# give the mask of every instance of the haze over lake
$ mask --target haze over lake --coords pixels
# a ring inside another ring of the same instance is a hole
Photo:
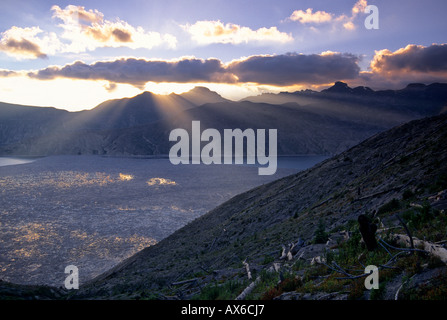
[[[3,166],[15,165],[29,163],[34,161],[34,159],[25,158],[9,157],[0,157],[0,167]]]
[[[2,158],[3,163],[9,164],[0,167],[1,196],[0,201],[0,279],[17,283],[62,286],[65,278],[64,268],[71,263],[79,268],[80,284],[104,272],[143,248],[155,244],[189,222],[236,195],[257,186],[307,168],[327,158],[322,156],[279,157],[277,174],[269,176],[260,176],[256,166],[240,165],[172,165],[167,158],[139,158],[88,156],[54,156],[38,159],[26,164],[13,165],[15,160]]]

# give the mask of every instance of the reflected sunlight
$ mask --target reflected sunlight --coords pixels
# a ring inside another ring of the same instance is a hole
[[[135,176],[127,174],[119,173],[119,179],[122,181],[129,181],[135,178],[133,177]]]
[[[152,178],[146,183],[150,186],[157,185],[176,185],[176,182],[169,179],[161,178]]]

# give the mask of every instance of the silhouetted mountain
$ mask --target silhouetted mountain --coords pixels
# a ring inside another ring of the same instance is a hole
[[[224,102],[207,104],[178,113],[175,118],[164,118],[150,124],[121,129],[103,131],[71,133],[43,136],[22,142],[14,147],[13,152],[17,154],[93,154],[122,155],[139,155],[168,154],[170,147],[173,143],[169,141],[169,132],[176,128],[183,128],[190,132],[192,119],[200,121],[201,129],[214,128],[218,130],[223,134],[223,129],[278,129],[278,154],[286,155],[293,154],[331,154],[343,151],[360,141],[386,128],[372,124],[351,122],[325,115],[312,113],[301,109],[295,104],[276,105],[247,102]]]
[[[31,138],[48,134],[54,133],[54,130],[68,119],[70,119],[71,113],[67,111],[49,107],[44,108],[40,107],[25,106],[5,103],[0,103],[0,146],[3,145],[13,144]]]
[[[24,106],[4,103],[0,103],[0,145],[6,148],[2,152],[11,152],[20,146],[39,140],[41,145],[45,143],[49,144],[44,148],[49,150],[54,149],[51,153],[68,153],[79,152],[79,142],[83,145],[80,149],[84,152],[91,153],[98,148],[93,147],[97,144],[95,137],[99,137],[99,133],[105,130],[120,129],[149,124],[157,121],[163,118],[174,119],[179,112],[210,102],[219,102],[228,101],[207,88],[196,88],[183,94],[157,95],[150,92],[144,92],[132,98],[117,99],[105,101],[93,109],[76,112],[70,112],[53,108]],[[62,145],[63,141],[68,143],[78,140],[74,147]],[[22,154],[30,154],[26,149],[20,148]]]
[[[308,111],[314,112],[329,111],[337,113],[336,107],[331,108],[332,105],[342,105],[343,113],[347,116],[354,116],[359,113],[368,116],[376,117],[382,114],[385,121],[391,118],[401,118],[392,124],[393,125],[421,117],[439,114],[447,104],[447,84],[443,83],[436,83],[428,85],[420,84],[409,84],[406,88],[398,90],[383,90],[375,91],[370,88],[360,86],[355,88],[351,88],[345,83],[338,81],[331,87],[320,92],[309,90],[299,91],[291,93],[283,92],[276,94],[264,94],[243,99],[244,101],[261,102],[276,104],[280,104],[290,102],[295,102],[299,104]]]
[[[195,87],[195,88],[191,90],[180,95],[183,98],[187,100],[195,105],[199,106],[206,103],[212,103],[225,102],[230,100],[225,99],[215,92],[205,87]],[[176,94],[174,94],[169,95],[172,96]]]
[[[79,112],[72,122],[73,127],[79,129],[80,128],[97,130],[126,128],[148,124],[164,118],[174,119],[179,112],[202,105],[201,104],[227,101],[215,92],[203,87],[197,87],[183,94],[158,95],[148,92],[144,92],[132,98],[117,99],[105,101],[94,108],[90,110]]]
[[[332,93],[345,94],[349,94],[353,93],[353,89],[350,88],[346,83],[339,81],[337,81],[333,86],[327,89],[322,90],[321,92],[324,93]]]
[[[173,121],[162,120],[150,126],[143,126],[136,128],[131,128],[121,131],[119,135],[108,135],[107,144],[104,148],[108,154],[167,154],[172,144],[169,140],[169,134],[172,129],[183,128],[190,132],[192,119],[200,121],[201,129],[214,128],[220,131],[223,136],[223,129],[274,129],[278,129],[278,154],[284,155],[295,154],[331,154],[341,152],[360,141],[386,128],[372,124],[359,124],[323,115],[319,115],[301,110],[294,104],[276,105],[246,102],[226,102],[221,103],[207,104],[186,111],[181,114]],[[132,142],[141,141],[137,144]]]
[[[265,94],[236,102],[229,101],[206,88],[199,87],[182,94],[158,95],[146,91],[132,98],[109,100],[92,109],[78,112],[68,112],[51,108],[36,108],[3,104],[0,113],[0,154],[6,155],[93,154],[122,155],[148,155],[168,153],[172,144],[169,140],[170,130],[177,128],[190,128],[192,119],[201,121],[202,129],[215,128],[221,131],[227,128],[278,129],[278,154],[336,154],[377,133],[402,123],[429,115],[438,115],[447,104],[447,84],[411,84],[400,90],[375,91],[366,87],[351,88],[343,82],[336,82],[334,86],[320,92],[308,90],[291,93]]]

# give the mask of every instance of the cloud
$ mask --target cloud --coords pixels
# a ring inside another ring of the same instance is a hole
[[[109,83],[103,86],[108,92],[114,92],[117,88],[118,87],[116,83],[113,83],[109,82]]]
[[[354,5],[351,11],[352,11],[352,17],[356,17],[359,13],[364,13],[365,9],[368,5],[366,0],[358,0]]]
[[[313,84],[320,84],[329,83],[337,80],[357,78],[360,69],[357,63],[359,59],[358,57],[350,54],[343,54],[330,52],[326,52],[322,54],[315,54],[307,55],[294,53],[282,55],[253,56],[246,59],[232,62],[228,67],[229,71],[236,75],[240,82],[252,82],[261,84],[280,85]]]
[[[318,11],[314,13],[312,8],[308,8],[306,11],[300,10],[295,10],[289,18],[290,20],[294,21],[298,21],[303,24],[308,23],[323,23],[332,21],[333,15],[324,11]]]
[[[0,77],[4,77],[17,76],[19,75],[19,73],[14,71],[8,70],[0,69]]]
[[[233,61],[225,65],[222,61],[212,58],[204,60],[192,57],[186,57],[176,60],[150,60],[130,58],[124,58],[113,61],[101,61],[89,64],[79,61],[63,66],[53,66],[33,72],[29,72],[28,76],[35,79],[48,80],[59,78],[65,78],[91,80],[106,80],[112,83],[126,83],[142,88],[147,82],[196,83],[254,83],[272,85],[319,84],[323,84],[343,79],[349,79],[357,77],[360,70],[357,64],[359,57],[348,54],[342,54],[328,51],[321,54],[306,55],[293,53],[281,55],[258,55]]]
[[[176,60],[169,61],[165,60],[150,60],[129,58],[125,59],[124,58],[113,61],[102,61],[89,64],[79,61],[73,63],[62,67],[54,66],[34,72],[27,73],[29,77],[44,80],[48,80],[58,78],[65,78],[91,80],[106,80],[115,83],[127,83],[139,87],[150,81],[155,82],[173,82],[177,83],[198,82],[226,82],[230,83],[235,81],[234,77],[227,73],[221,61],[216,59],[211,59],[183,58]]]
[[[63,22],[58,25],[64,31],[58,35],[54,32],[44,32],[37,26],[23,28],[14,26],[2,33],[0,37],[0,51],[18,59],[29,59],[46,58],[57,53],[78,53],[94,50],[101,47],[127,47],[133,49],[143,48],[150,49],[161,46],[171,49],[176,47],[177,39],[172,34],[164,34],[145,30],[141,27],[135,27],[119,19],[113,22],[105,19],[103,14],[97,10],[87,10],[81,6],[68,5],[64,10],[55,4],[51,9],[53,13],[53,17]]]
[[[334,27],[340,26],[347,30],[355,30],[356,27],[354,21],[357,16],[361,13],[363,13],[367,5],[367,0],[358,0],[354,5],[351,10],[351,16],[344,14],[337,16],[331,13],[324,11],[319,11],[313,12],[313,8],[309,8],[305,11],[301,10],[295,10],[285,21],[297,21],[303,24],[317,24],[330,23]],[[311,28],[315,28],[314,26]]]
[[[0,34],[0,51],[4,52],[8,55],[18,59],[26,59],[47,58],[47,55],[55,52],[60,49],[62,45],[54,33],[45,33],[38,27],[34,27],[22,28],[14,26]]]
[[[191,25],[189,24],[180,26],[189,33],[194,41],[200,44],[225,43],[235,44],[256,42],[260,43],[271,42],[287,43],[293,40],[292,35],[279,31],[276,27],[262,28],[256,30],[230,23],[224,24],[219,21],[198,21]]]
[[[354,30],[355,28],[355,26],[353,22],[352,21],[348,21],[344,23],[343,22],[343,27],[347,30]]]
[[[77,53],[89,50],[92,51],[100,47],[128,47],[133,49],[142,48],[151,49],[155,47],[164,46],[171,49],[176,47],[177,40],[173,35],[144,30],[142,27],[135,27],[122,20],[118,19],[114,22],[104,19],[104,15],[100,12],[96,10],[87,10],[81,6],[70,5],[63,9],[56,5],[51,8],[53,12],[53,17],[62,21],[59,25],[64,31],[61,37],[71,42],[64,51]]]
[[[376,51],[375,55],[370,64],[370,71],[361,72],[358,80],[369,86],[378,88],[382,87],[401,87],[412,82],[430,83],[437,82],[447,82],[447,62],[445,58],[447,55],[447,44],[434,44],[426,46],[410,44],[393,52],[387,49]]]
[[[65,24],[96,23],[102,23],[104,15],[97,10],[85,10],[85,7],[80,6],[68,5],[65,9],[61,9],[59,6],[55,5],[50,8],[54,12],[52,17],[56,17],[64,21]]]
[[[376,51],[373,61],[371,63],[371,68],[373,72],[384,74],[394,73],[398,72],[403,73],[419,72],[430,73],[447,72],[447,44],[434,44],[427,47],[412,44],[393,52],[387,49]]]

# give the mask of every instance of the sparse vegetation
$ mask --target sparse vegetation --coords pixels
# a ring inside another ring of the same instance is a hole
[[[399,210],[401,207],[401,205],[398,199],[394,198],[380,207],[379,207],[378,211],[378,215],[380,215],[394,211]]]
[[[228,300],[235,299],[245,287],[248,283],[246,281],[230,280],[220,284],[216,283],[212,283],[203,288],[200,293],[196,296],[192,297],[193,300]]]
[[[321,220],[320,219],[316,229],[313,242],[317,244],[319,244],[326,243],[328,239],[328,233],[326,233],[325,229],[325,225],[323,221]]]

